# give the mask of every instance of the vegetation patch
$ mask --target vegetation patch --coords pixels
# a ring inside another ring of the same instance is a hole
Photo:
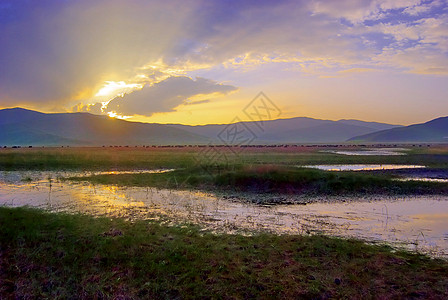
[[[303,236],[260,234],[249,236],[211,234],[191,225],[169,227],[155,221],[127,222],[121,219],[95,218],[83,215],[54,214],[26,208],[0,208],[0,298],[51,298],[55,299],[78,298],[86,299],[97,298],[152,298],[161,299],[184,298],[410,298],[420,297],[438,299],[448,298],[448,262],[402,251],[394,251],[387,246],[369,245],[357,240],[346,240],[321,236]]]
[[[219,192],[226,194],[236,192],[308,196],[331,195],[357,196],[378,194],[383,195],[411,195],[434,194],[448,194],[448,184],[444,183],[430,182],[400,181],[394,180],[394,176],[387,173],[383,174],[370,174],[366,172],[330,172],[313,169],[290,167],[275,165],[227,165],[217,166],[211,166],[193,167],[160,174],[128,174],[98,175],[87,177],[73,177],[67,179],[77,181],[87,181],[100,184],[111,184],[125,186],[149,186],[161,188],[187,189],[191,188]]]
[[[414,147],[407,151],[407,155],[397,156],[352,156],[335,154],[321,151],[333,149],[340,150],[346,149],[359,150],[366,148],[361,146],[352,147],[348,145],[344,147],[328,146],[306,146],[270,147],[231,149],[227,147],[216,147],[211,150],[203,147],[138,147],[62,148],[0,149],[0,170],[119,170],[177,168],[190,168],[212,160],[213,163],[223,163],[213,157],[209,157],[207,153],[225,154],[232,165],[280,165],[284,166],[301,165],[334,164],[394,164],[423,165],[433,168],[443,168],[448,169],[448,146],[443,146],[427,148]]]

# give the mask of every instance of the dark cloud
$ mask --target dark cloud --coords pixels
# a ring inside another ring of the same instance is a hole
[[[16,0],[5,0],[0,9],[0,64],[2,68],[0,75],[0,96],[4,105],[8,103],[33,103],[37,106],[72,106],[79,102],[92,98],[105,81],[132,81],[138,73],[143,73],[142,67],[158,61],[169,67],[179,68],[186,64],[193,65],[201,64],[216,65],[248,52],[267,53],[274,51],[293,54],[318,51],[317,55],[323,56],[322,52],[342,53],[343,45],[337,41],[331,41],[331,48],[321,44],[337,31],[336,25],[309,16],[307,1],[189,1],[185,6],[185,1],[107,0],[90,1],[86,0],[71,1],[53,0],[34,1]]]
[[[196,78],[196,80],[183,76],[178,77],[171,77],[151,86],[147,85],[140,90],[132,93],[124,95],[124,97],[117,97],[108,104],[107,111],[114,111],[124,115],[150,115],[157,112],[167,112],[172,111],[178,106],[184,103],[191,104],[188,99],[194,96],[203,95],[207,95],[215,93],[223,94],[227,94],[238,89],[234,86],[221,84],[211,80],[203,78]]]
[[[106,80],[113,81],[128,80],[138,74],[138,69],[149,62],[159,60],[167,49],[171,49],[173,45],[183,33],[182,25],[189,14],[189,7],[178,11],[175,0],[169,2],[135,0],[131,1],[113,0],[105,0],[89,1],[85,0],[71,1],[52,0],[36,1],[27,1],[20,0],[2,2],[0,9],[0,97],[4,106],[14,103],[33,103],[37,106],[47,105],[51,106],[78,103],[81,99],[90,99]]]

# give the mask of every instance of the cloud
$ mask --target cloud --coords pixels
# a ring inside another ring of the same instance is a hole
[[[194,101],[189,99],[182,104],[184,105],[195,105],[199,104],[208,103],[212,101],[209,99],[198,100]]]
[[[0,75],[0,94],[3,105],[18,103],[32,104],[36,107],[71,107],[81,101],[84,105],[105,100],[94,97],[107,82],[122,82],[126,84],[136,84],[153,83],[174,76],[186,75],[186,72],[210,68],[247,53],[254,53],[254,58],[276,53],[294,62],[298,59],[307,61],[327,59],[342,61],[351,55],[357,55],[344,40],[335,38],[340,25],[330,20],[309,16],[307,1],[189,1],[189,5],[184,5],[184,1],[104,0],[91,1],[83,0],[76,1],[46,0],[38,2],[22,0],[6,0],[0,14],[0,64],[2,68]]]
[[[228,0],[207,1],[199,0],[182,1],[140,0],[79,0],[75,1],[53,0],[32,1],[24,0],[3,0],[0,9],[0,97],[2,106],[27,104],[31,106],[64,109],[72,108],[98,111],[99,103],[110,99],[122,92],[128,93],[122,98],[117,98],[110,104],[133,113],[139,110],[131,103],[141,103],[149,114],[155,111],[170,111],[189,97],[185,85],[172,83],[173,78],[186,77],[199,70],[209,70],[222,66],[224,70],[219,76],[221,81],[232,79],[232,71],[256,70],[260,65],[281,64],[287,69],[319,76],[347,69],[386,67],[400,71],[438,74],[448,67],[445,53],[448,46],[446,1],[396,0],[316,0],[312,1]],[[158,88],[162,94],[162,86],[169,83],[179,90],[157,102],[146,103],[142,98],[145,92],[151,95]],[[198,79],[191,85],[208,85]],[[98,93],[107,86],[110,94]],[[421,62],[415,62],[420,50]],[[210,81],[209,86],[218,86],[218,83]],[[136,89],[146,84],[142,90]]]
[[[102,107],[103,106],[101,103],[89,104],[83,105],[85,104],[79,103],[71,108],[71,111],[74,112],[87,112],[98,115],[103,114]]]
[[[186,6],[181,10],[173,8],[185,3],[181,1],[166,2],[137,0],[129,1],[113,0],[77,1],[45,0],[41,1],[5,0],[6,5],[0,16],[0,29],[2,33],[0,37],[0,63],[2,70],[0,74],[0,96],[5,101],[54,105],[56,103],[62,105],[93,97],[106,81],[132,81],[139,73],[137,69],[146,63],[160,59],[167,49],[171,49],[183,33],[182,27],[194,6]]]
[[[312,9],[315,14],[324,14],[338,18],[343,18],[353,23],[361,23],[367,20],[378,20],[387,16],[391,10],[403,9],[414,10],[418,10],[423,0],[363,0],[355,1],[351,0],[323,1],[317,0],[312,2]]]
[[[363,68],[350,68],[352,69],[348,69],[344,70],[338,72],[341,74],[353,74],[369,72],[374,72],[378,71],[377,69]]]
[[[144,115],[148,116],[158,112],[168,112],[172,111],[181,104],[197,104],[209,101],[209,99],[196,99],[193,101],[189,98],[198,98],[199,96],[224,95],[237,90],[235,86],[220,84],[211,80],[199,77],[194,80],[188,77],[182,76],[178,77],[170,77],[160,82],[151,85],[147,85],[140,90],[127,94],[122,97],[118,97],[111,101],[107,106],[106,111],[113,111],[125,115]]]
[[[379,32],[386,35],[390,35],[393,39],[391,43],[383,48],[381,52],[372,57],[373,62],[379,66],[386,65],[402,69],[408,72],[420,74],[448,74],[448,56],[446,52],[448,48],[448,16],[445,15],[438,18],[429,17],[416,20],[407,24],[379,24],[371,27],[369,30]]]
[[[404,50],[399,50],[392,48],[386,49],[376,58],[380,64],[387,64],[400,67],[410,73],[423,74],[444,75],[448,75],[448,57],[437,49],[423,45],[417,45]]]

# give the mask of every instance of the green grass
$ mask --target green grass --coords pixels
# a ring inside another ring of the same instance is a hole
[[[401,156],[347,156],[321,152],[328,149],[319,147],[259,148],[244,148],[236,155],[226,148],[218,148],[218,152],[226,154],[228,159],[210,160],[204,152],[204,148],[187,147],[183,148],[66,148],[0,149],[0,170],[122,170],[176,168],[175,172],[163,174],[138,174],[93,176],[89,178],[79,178],[73,180],[87,180],[95,183],[114,184],[129,186],[151,186],[165,188],[193,188],[237,192],[255,192],[312,195],[321,195],[398,194],[443,194],[447,192],[447,186],[443,184],[417,182],[400,182],[392,181],[390,175],[374,173],[375,175],[349,172],[332,173],[315,170],[302,170],[292,166],[320,164],[417,164],[437,168],[448,169],[448,148],[444,146],[424,148],[416,147],[409,151],[409,155]]]
[[[85,299],[102,298],[156,298],[160,299],[187,298],[355,298],[412,298],[419,297],[441,299],[448,297],[448,262],[392,249],[386,246],[368,245],[360,241],[316,236],[279,236],[267,234],[258,234],[248,237],[237,235],[218,235],[200,231],[197,227],[188,225],[169,227],[154,221],[127,222],[120,219],[95,218],[82,215],[53,214],[26,208],[0,208],[0,299],[19,298]]]
[[[175,172],[163,174],[148,174],[104,175],[85,178],[71,178],[75,180],[87,180],[94,183],[112,184],[127,186],[148,186],[164,188],[177,188],[181,189],[192,188],[226,193],[241,192],[273,194],[278,193],[306,196],[321,195],[343,195],[347,196],[372,194],[395,195],[428,194],[448,194],[448,184],[423,182],[400,182],[391,180],[392,176],[388,173],[339,172],[339,173],[300,169],[294,166],[320,164],[400,164],[425,165],[429,167],[448,171],[448,146],[420,147],[416,146],[409,151],[407,156],[348,156],[322,152],[330,147],[246,148],[235,154],[228,148],[217,148],[218,153],[227,154],[227,159],[214,160],[207,156],[207,148],[190,147],[180,148],[145,148],[141,147],[119,148],[43,148],[21,149],[0,149],[0,170],[123,170],[176,168]],[[364,147],[350,147],[355,151]]]
[[[190,166],[194,164],[194,151],[181,151],[175,148],[133,148],[43,148],[21,149],[0,149],[0,170],[101,170],[124,169],[150,169],[180,167]]]
[[[110,184],[124,186],[138,186],[143,187],[148,186],[161,188],[180,189],[199,189],[207,191],[226,193],[240,192],[272,194],[285,194],[306,196],[325,195],[370,195],[374,194],[389,195],[448,194],[448,185],[444,183],[406,181],[404,182],[393,180],[393,176],[382,174],[355,172],[328,172],[314,169],[269,165],[241,166],[243,165],[219,166],[210,166],[196,167],[176,170],[172,172],[157,174],[128,174],[98,175],[87,177],[73,177],[67,179],[74,181],[87,181],[98,184]]]
[[[212,155],[202,148],[189,147],[183,148],[144,148],[140,147],[120,148],[107,148],[42,148],[20,149],[0,149],[0,170],[100,170],[123,169],[182,168],[193,167],[203,163],[208,164],[209,160],[213,160]],[[294,165],[339,164],[420,164],[435,168],[448,168],[448,146],[427,148],[413,148],[406,156],[346,156],[319,152],[330,148],[305,147],[293,148],[249,148],[239,149],[238,154],[234,154],[228,149],[219,147],[218,152],[226,154],[228,159],[226,163],[240,165],[260,165],[260,164],[289,166]],[[222,159],[212,163],[223,163]],[[357,151],[362,148],[352,148]]]
[[[278,298],[426,298],[443,299],[448,297],[448,262],[400,251],[396,252],[387,246],[368,245],[360,241],[316,236],[279,236],[268,234],[258,234],[248,237],[237,235],[214,235],[191,225],[169,227],[155,221],[138,221],[133,223],[118,219],[97,218],[81,215],[53,214],[26,208],[0,208],[0,299],[19,298],[85,298]],[[305,195],[402,194],[448,193],[446,184],[391,181],[391,174],[342,172],[336,173],[296,168],[295,165],[329,164],[420,164],[435,168],[448,169],[448,147],[414,148],[405,156],[345,156],[319,152],[322,148],[303,148],[247,149],[231,157],[230,161],[207,161],[199,148],[100,148],[0,149],[0,170],[121,170],[175,168],[174,172],[159,174],[131,174],[95,176],[71,180],[88,180],[95,183],[131,186],[152,186],[166,188],[191,188],[224,192],[285,193]],[[32,177],[24,177],[23,181],[30,181]]]

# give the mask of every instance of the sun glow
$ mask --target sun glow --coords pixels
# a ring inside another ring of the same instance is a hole
[[[127,83],[123,81],[117,81],[119,82],[111,81],[106,81],[102,88],[95,94],[95,97],[105,97],[114,98],[119,95],[121,95],[125,93],[127,93],[136,89],[140,89],[144,86],[142,84],[134,83]]]
[[[125,120],[131,118],[131,116],[126,116],[120,115],[116,112],[114,111],[110,111],[112,112],[107,112],[107,115],[111,118],[113,118]]]
[[[104,112],[107,108],[108,103],[113,99],[120,96],[124,96],[124,94],[132,92],[135,90],[143,88],[144,84],[134,83],[127,83],[123,81],[106,81],[102,88],[95,94],[96,100],[102,103],[101,111]],[[108,112],[109,117],[124,119],[129,118],[127,117],[118,115],[114,112]]]

